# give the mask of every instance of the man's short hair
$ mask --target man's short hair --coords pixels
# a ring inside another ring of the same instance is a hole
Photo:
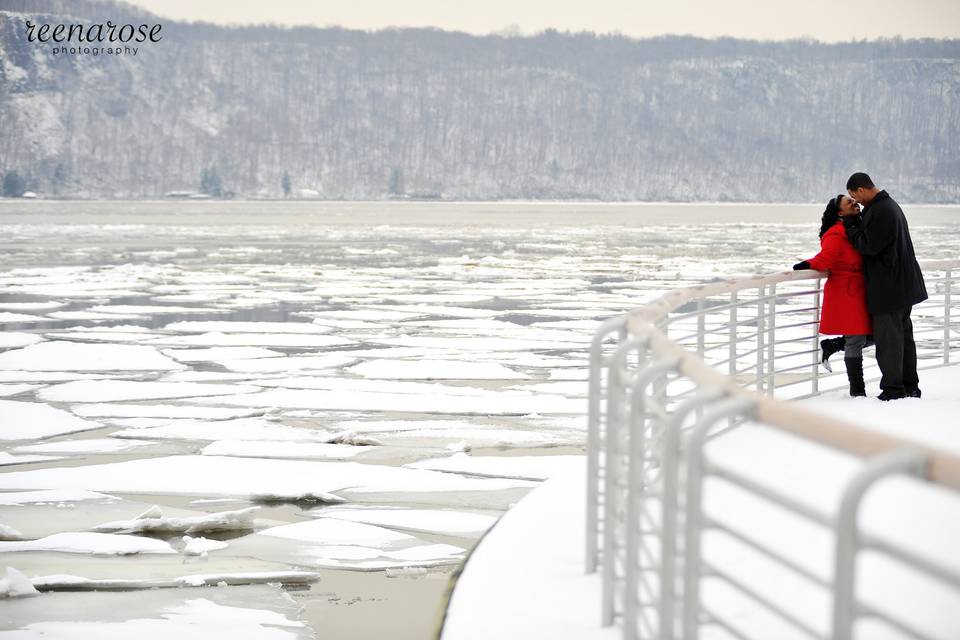
[[[862,172],[852,173],[846,184],[847,191],[856,191],[861,188],[872,189],[876,187],[868,174]]]

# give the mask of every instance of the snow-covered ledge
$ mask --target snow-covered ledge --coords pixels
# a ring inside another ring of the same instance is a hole
[[[785,364],[789,358],[811,358],[808,353],[780,346],[815,343],[816,335],[798,335],[796,314],[812,309],[789,298],[809,295],[819,304],[819,287],[793,290],[777,284],[821,277],[812,273],[775,275],[776,283],[751,281],[757,297],[746,302],[723,283],[668,294],[653,305],[606,324],[594,344],[589,469],[577,464],[549,480],[508,512],[471,555],[452,595],[442,636],[446,640],[469,638],[720,637],[792,638],[895,637],[949,638],[960,623],[960,435],[949,427],[960,410],[960,394],[953,383],[960,367],[922,370],[923,399],[886,403],[820,390],[821,376],[814,366]],[[960,261],[924,264],[932,299],[914,316],[925,365],[956,362],[956,296],[951,300],[952,273]],[[703,420],[715,421],[720,429],[701,424],[702,449],[689,443],[671,455],[661,441],[671,428],[687,440]],[[788,404],[770,397],[777,390],[806,384],[812,390],[777,395],[808,399]],[[716,335],[735,337],[741,325],[752,326],[743,344],[724,344]],[[744,355],[758,358],[748,381],[743,378]],[[682,495],[695,511],[661,497]],[[609,336],[616,351],[604,358],[602,345]],[[727,326],[719,326],[711,314],[729,314]],[[695,557],[684,551],[684,540],[694,540]],[[716,363],[716,350],[728,356],[728,362]],[[671,339],[671,329],[687,338]]]

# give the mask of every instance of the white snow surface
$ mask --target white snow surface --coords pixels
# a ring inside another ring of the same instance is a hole
[[[445,640],[486,640],[490,638],[551,638],[577,640],[618,640],[624,635],[620,627],[600,627],[601,584],[599,574],[584,574],[584,544],[585,458],[569,460],[569,469],[532,491],[507,512],[471,553],[451,597],[441,638]]]
[[[222,321],[184,321],[167,324],[163,329],[167,331],[174,331],[186,333],[205,333],[210,332],[233,333],[295,333],[318,334],[329,333],[331,329],[316,324],[304,322],[264,322]]]
[[[91,344],[57,340],[33,344],[20,349],[0,353],[0,369],[11,370],[36,371],[166,371],[185,368],[183,365],[162,354],[153,347],[138,345],[114,344]]]
[[[245,417],[251,414],[251,411],[217,407],[200,407],[188,405],[155,405],[133,404],[112,404],[93,403],[72,405],[70,408],[73,413],[83,417],[124,417],[147,418],[172,418],[218,420],[224,420]]]
[[[211,551],[223,549],[228,547],[230,543],[216,540],[212,540],[202,537],[193,538],[187,534],[181,538],[185,544],[183,551],[184,555],[201,555]]]
[[[283,356],[282,352],[267,349],[260,347],[217,347],[193,349],[188,348],[182,349],[163,349],[162,353],[181,362],[188,362],[186,363],[213,361],[226,361],[242,359],[251,359]]]
[[[160,540],[138,536],[88,532],[68,532],[50,535],[37,540],[19,541],[0,541],[0,552],[37,551],[53,551],[71,553],[106,555],[126,555],[142,553],[155,554],[164,554],[177,553],[169,544]]]
[[[118,500],[114,497],[106,494],[90,491],[67,488],[63,489],[28,491],[0,492],[0,506],[11,506],[41,503],[57,503],[87,500]]]
[[[240,418],[232,420],[210,421],[183,419],[179,420],[172,420],[165,424],[149,427],[123,429],[110,434],[115,438],[124,438],[154,440],[171,440],[228,441],[268,441],[276,443],[307,442],[326,443],[334,435],[328,432],[273,423],[261,418]],[[233,451],[248,451],[251,445],[229,445],[234,447]],[[273,448],[274,453],[279,453],[279,449]],[[231,452],[224,455],[239,455]],[[289,457],[285,455],[269,457]]]
[[[0,430],[0,440],[12,440],[35,439],[94,429],[101,427],[100,423],[79,418],[66,411],[38,403],[0,400],[0,414],[4,426]]]
[[[102,453],[113,453],[135,448],[154,444],[153,442],[128,439],[93,438],[89,439],[76,439],[28,445],[16,447],[13,451],[17,453],[42,454],[52,453],[57,454],[79,454]]]
[[[0,452],[0,466],[15,465],[36,462],[48,461],[61,459],[62,458],[54,456],[32,455],[12,455],[7,452]]]

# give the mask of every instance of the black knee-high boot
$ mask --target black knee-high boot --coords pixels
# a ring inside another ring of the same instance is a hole
[[[863,374],[863,362],[862,358],[844,358],[849,384],[849,394],[853,397],[862,397],[866,396],[864,379]]]

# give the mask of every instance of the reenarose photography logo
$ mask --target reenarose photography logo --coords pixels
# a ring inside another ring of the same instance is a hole
[[[110,21],[86,25],[82,24],[52,24],[46,23],[34,24],[29,20],[25,20],[26,33],[28,41],[50,44],[52,55],[131,55],[136,56],[140,48],[137,44],[161,42],[162,24],[147,25],[115,24]]]

